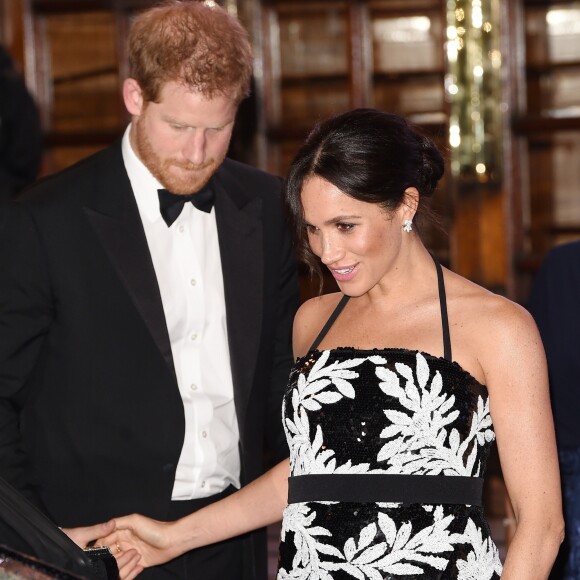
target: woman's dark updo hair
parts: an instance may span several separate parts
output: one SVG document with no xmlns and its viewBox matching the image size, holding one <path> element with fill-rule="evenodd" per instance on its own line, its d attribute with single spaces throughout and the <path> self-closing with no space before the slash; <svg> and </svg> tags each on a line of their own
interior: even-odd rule
<svg viewBox="0 0 580 580">
<path fill-rule="evenodd" d="M 291 220 L 300 259 L 306 263 L 313 275 L 321 275 L 320 262 L 310 249 L 305 228 L 301 194 L 305 181 L 314 176 L 324 179 L 346 194 L 360 201 L 381 205 L 387 212 L 395 211 L 405 199 L 405 190 L 410 187 L 416 187 L 422 199 L 431 196 L 444 172 L 444 159 L 432 141 L 412 129 L 402 117 L 374 109 L 360 108 L 338 115 L 318 124 L 309 135 L 291 164 L 286 184 L 285 197 Z M 419 203 L 418 214 L 422 211 Z"/>
</svg>

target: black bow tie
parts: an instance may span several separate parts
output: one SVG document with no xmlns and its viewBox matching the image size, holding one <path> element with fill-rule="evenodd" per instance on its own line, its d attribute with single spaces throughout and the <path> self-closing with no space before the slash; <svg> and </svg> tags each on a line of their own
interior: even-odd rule
<svg viewBox="0 0 580 580">
<path fill-rule="evenodd" d="M 165 189 L 159 189 L 158 192 L 160 208 L 160 213 L 169 228 L 173 223 L 180 215 L 185 203 L 190 202 L 198 209 L 209 214 L 214 204 L 215 196 L 213 188 L 207 183 L 201 190 L 195 193 L 183 195 L 175 194 Z"/>
</svg>

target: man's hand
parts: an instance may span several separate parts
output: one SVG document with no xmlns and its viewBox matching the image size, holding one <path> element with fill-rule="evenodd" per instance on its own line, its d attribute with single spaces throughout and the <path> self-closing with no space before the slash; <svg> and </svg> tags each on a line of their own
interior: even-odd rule
<svg viewBox="0 0 580 580">
<path fill-rule="evenodd" d="M 111 520 L 108 522 L 89 526 L 73 528 L 62 528 L 62 531 L 68 535 L 77 545 L 83 549 L 87 547 L 92 542 L 100 538 L 102 538 L 112 533 L 115 529 L 115 520 Z"/>
</svg>

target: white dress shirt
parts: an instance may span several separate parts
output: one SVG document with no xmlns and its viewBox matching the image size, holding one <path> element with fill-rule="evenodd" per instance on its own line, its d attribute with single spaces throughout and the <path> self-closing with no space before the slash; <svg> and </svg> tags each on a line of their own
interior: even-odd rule
<svg viewBox="0 0 580 580">
<path fill-rule="evenodd" d="M 129 138 L 130 125 L 123 136 L 122 154 L 143 224 L 159 287 L 169 335 L 178 384 L 184 407 L 185 421 L 185 440 L 177 468 L 172 500 L 184 500 L 209 496 L 221 492 L 229 485 L 240 486 L 239 432 L 233 397 L 233 386 L 227 332 L 224 291 L 215 212 L 215 207 L 209 214 L 195 208 L 191 203 L 186 203 L 181 214 L 169 228 L 160 214 L 157 190 L 163 187 L 153 176 L 133 151 Z"/>
</svg>

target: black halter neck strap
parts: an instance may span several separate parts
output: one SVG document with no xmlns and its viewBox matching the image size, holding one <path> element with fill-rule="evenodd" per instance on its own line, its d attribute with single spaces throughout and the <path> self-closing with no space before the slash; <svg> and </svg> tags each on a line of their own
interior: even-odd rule
<svg viewBox="0 0 580 580">
<path fill-rule="evenodd" d="M 436 267 L 438 280 L 438 287 L 440 306 L 442 327 L 444 351 L 444 358 L 449 361 L 452 361 L 452 355 L 447 307 L 446 294 L 442 268 L 439 262 L 432 256 L 434 262 Z"/>
<path fill-rule="evenodd" d="M 447 360 L 452 361 L 452 355 L 449 326 L 445 288 L 442 268 L 438 261 L 432 256 L 437 271 L 438 285 L 443 337 L 444 357 Z M 319 333 L 309 350 L 316 350 L 336 320 L 343 310 L 351 296 L 343 295 L 339 302 Z"/>
<path fill-rule="evenodd" d="M 351 296 L 343 295 L 338 304 L 328 319 L 315 340 L 311 346 L 309 350 L 313 350 L 317 348 L 332 326 L 342 311 L 349 300 Z"/>
</svg>

